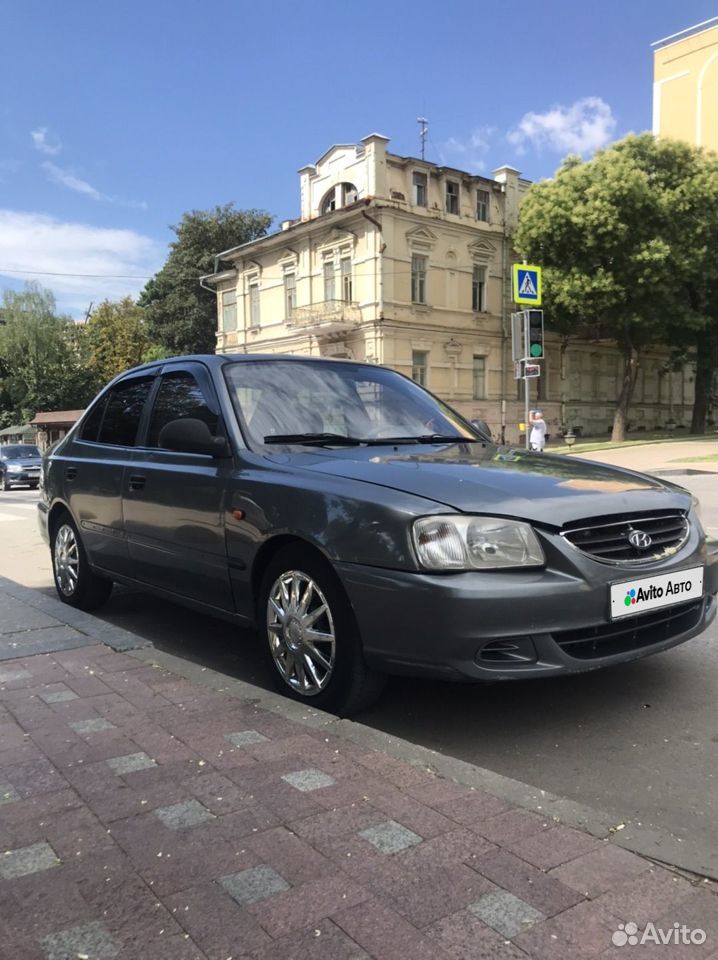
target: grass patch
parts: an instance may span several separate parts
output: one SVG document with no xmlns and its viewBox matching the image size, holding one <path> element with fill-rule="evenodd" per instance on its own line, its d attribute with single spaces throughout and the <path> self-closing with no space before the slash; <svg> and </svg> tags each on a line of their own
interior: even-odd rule
<svg viewBox="0 0 718 960">
<path fill-rule="evenodd" d="M 688 442 L 702 442 L 715 439 L 715 434 L 697 435 L 671 434 L 662 433 L 660 434 L 645 434 L 639 439 L 628 439 L 621 443 L 613 442 L 609 440 L 605 441 L 589 438 L 584 442 L 577 442 L 571 448 L 567 447 L 563 440 L 552 443 L 546 447 L 547 452 L 584 453 L 606 450 L 619 449 L 663 443 Z"/>
<path fill-rule="evenodd" d="M 674 463 L 698 463 L 703 462 L 718 463 L 718 454 L 708 454 L 710 455 L 691 457 L 687 457 L 672 459 L 667 462 Z"/>
</svg>

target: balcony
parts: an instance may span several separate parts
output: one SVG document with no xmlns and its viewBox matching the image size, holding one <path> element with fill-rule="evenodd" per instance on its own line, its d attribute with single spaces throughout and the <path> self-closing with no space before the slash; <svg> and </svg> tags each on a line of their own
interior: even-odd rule
<svg viewBox="0 0 718 960">
<path fill-rule="evenodd" d="M 361 313 L 357 302 L 337 300 L 329 300 L 295 308 L 287 325 L 292 329 L 321 338 L 328 338 L 341 337 L 357 328 L 361 320 Z"/>
</svg>

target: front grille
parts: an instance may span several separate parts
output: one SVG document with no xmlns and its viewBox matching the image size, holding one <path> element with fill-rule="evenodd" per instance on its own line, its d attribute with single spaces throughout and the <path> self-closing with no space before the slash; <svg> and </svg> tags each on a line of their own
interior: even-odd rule
<svg viewBox="0 0 718 960">
<path fill-rule="evenodd" d="M 553 633 L 553 638 L 566 654 L 576 659 L 589 659 L 606 657 L 650 646 L 670 639 L 693 628 L 700 620 L 703 610 L 703 599 L 684 604 L 597 626 Z"/>
<path fill-rule="evenodd" d="M 584 521 L 566 526 L 561 534 L 566 540 L 592 558 L 605 562 L 621 564 L 652 563 L 673 555 L 688 540 L 689 528 L 686 514 L 674 511 L 663 511 L 650 514 L 629 514 Z M 634 545 L 628 539 L 633 533 L 639 541 L 649 538 L 646 546 Z"/>
</svg>

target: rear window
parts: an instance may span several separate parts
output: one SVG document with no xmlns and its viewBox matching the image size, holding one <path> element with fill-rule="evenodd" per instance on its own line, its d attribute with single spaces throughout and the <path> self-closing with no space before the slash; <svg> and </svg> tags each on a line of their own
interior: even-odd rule
<svg viewBox="0 0 718 960">
<path fill-rule="evenodd" d="M 97 439 L 99 443 L 118 446 L 134 446 L 142 413 L 152 385 L 152 378 L 146 379 L 133 379 L 119 383 L 110 393 L 105 405 Z"/>
</svg>

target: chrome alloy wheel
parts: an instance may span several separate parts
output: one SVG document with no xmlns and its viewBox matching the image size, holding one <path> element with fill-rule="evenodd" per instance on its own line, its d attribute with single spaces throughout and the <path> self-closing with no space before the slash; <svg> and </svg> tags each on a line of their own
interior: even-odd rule
<svg viewBox="0 0 718 960">
<path fill-rule="evenodd" d="M 74 594 L 77 587 L 79 572 L 79 551 L 75 532 L 69 524 L 63 524 L 56 534 L 54 546 L 54 561 L 55 577 L 60 590 L 65 596 L 70 597 Z"/>
<path fill-rule="evenodd" d="M 315 581 L 305 573 L 293 570 L 282 574 L 273 584 L 269 593 L 267 609 L 267 630 L 270 649 L 276 666 L 285 682 L 301 696 L 313 696 L 322 692 L 330 681 L 335 665 L 335 630 L 332 614 L 325 596 Z"/>
</svg>

